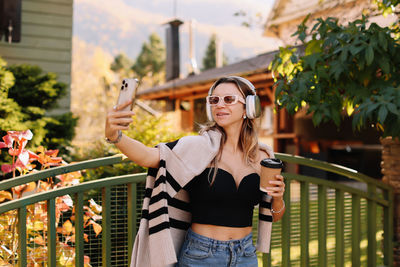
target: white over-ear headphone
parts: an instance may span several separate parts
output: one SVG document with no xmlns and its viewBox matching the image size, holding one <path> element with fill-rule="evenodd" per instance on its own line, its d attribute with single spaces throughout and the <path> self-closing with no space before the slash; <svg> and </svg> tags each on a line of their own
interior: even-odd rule
<svg viewBox="0 0 400 267">
<path fill-rule="evenodd" d="M 246 111 L 246 116 L 248 119 L 252 119 L 257 118 L 261 115 L 261 109 L 260 100 L 258 96 L 256 95 L 256 91 L 254 86 L 251 82 L 246 79 L 242 77 L 236 76 L 226 76 L 228 77 L 221 78 L 216 81 L 211 87 L 209 90 L 208 95 L 210 96 L 214 90 L 220 83 L 224 83 L 227 78 L 226 82 L 230 82 L 235 83 L 238 87 L 238 88 L 242 93 L 244 96 L 244 93 L 240 85 L 237 81 L 238 80 L 245 84 L 249 87 L 253 94 L 254 95 L 248 95 L 245 100 L 246 104 L 245 103 Z M 214 121 L 212 114 L 211 107 L 207 102 L 206 104 L 206 109 L 207 117 L 209 121 Z"/>
</svg>

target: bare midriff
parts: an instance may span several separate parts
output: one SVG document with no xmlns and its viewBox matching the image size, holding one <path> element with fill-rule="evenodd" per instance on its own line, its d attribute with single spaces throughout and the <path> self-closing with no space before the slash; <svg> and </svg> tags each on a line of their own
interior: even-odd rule
<svg viewBox="0 0 400 267">
<path fill-rule="evenodd" d="M 252 230 L 252 226 L 244 227 L 232 227 L 220 226 L 205 224 L 192 223 L 191 228 L 195 233 L 217 240 L 224 241 L 234 240 L 237 239 L 241 239 L 250 234 Z"/>
</svg>

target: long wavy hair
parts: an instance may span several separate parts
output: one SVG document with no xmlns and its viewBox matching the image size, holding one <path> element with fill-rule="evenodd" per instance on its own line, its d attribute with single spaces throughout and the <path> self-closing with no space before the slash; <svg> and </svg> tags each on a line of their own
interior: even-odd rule
<svg viewBox="0 0 400 267">
<path fill-rule="evenodd" d="M 250 119 L 246 117 L 243 122 L 240 130 L 239 141 L 239 148 L 243 153 L 243 160 L 249 165 L 255 162 L 257 158 L 258 146 L 258 138 L 255 119 Z M 208 130 L 212 130 L 220 132 L 222 136 L 219 151 L 216 156 L 212 161 L 210 171 L 208 175 L 210 185 L 212 185 L 215 179 L 218 167 L 218 162 L 222 155 L 222 151 L 227 139 L 227 136 L 223 128 L 213 121 L 214 122 L 209 122 L 204 125 L 201 125 L 200 134 Z M 234 76 L 230 76 L 226 77 L 223 77 L 217 80 L 212 86 L 209 92 L 210 96 L 214 90 L 219 84 L 226 83 L 231 83 L 235 85 L 239 90 L 244 98 L 245 100 L 248 95 L 253 95 L 254 93 L 250 87 L 251 83 L 246 80 L 248 84 L 240 79 L 244 79 L 245 78 Z M 213 174 L 211 178 L 211 172 L 213 169 Z"/>
</svg>

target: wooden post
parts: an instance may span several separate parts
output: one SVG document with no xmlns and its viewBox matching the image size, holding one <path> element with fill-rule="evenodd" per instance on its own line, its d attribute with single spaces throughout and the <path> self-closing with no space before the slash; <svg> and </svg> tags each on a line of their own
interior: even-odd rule
<svg viewBox="0 0 400 267">
<path fill-rule="evenodd" d="M 393 250 L 393 267 L 400 267 L 400 142 L 398 138 L 394 139 L 388 137 L 380 140 L 383 146 L 382 153 L 382 160 L 381 165 L 383 177 L 383 182 L 387 183 L 393 187 L 394 195 L 394 204 L 393 202 L 394 210 L 393 232 L 394 234 L 393 239 L 394 243 Z"/>
</svg>

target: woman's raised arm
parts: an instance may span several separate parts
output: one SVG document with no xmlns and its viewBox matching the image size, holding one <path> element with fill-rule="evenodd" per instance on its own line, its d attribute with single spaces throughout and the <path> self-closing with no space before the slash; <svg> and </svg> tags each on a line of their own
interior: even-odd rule
<svg viewBox="0 0 400 267">
<path fill-rule="evenodd" d="M 125 135 L 120 133 L 120 131 L 129 129 L 129 124 L 133 121 L 131 117 L 135 114 L 133 111 L 122 111 L 123 108 L 131 104 L 131 101 L 130 101 L 123 104 L 116 106 L 107 113 L 105 129 L 105 135 L 109 142 L 114 143 L 119 150 L 131 160 L 137 164 L 141 166 L 146 167 L 157 168 L 159 164 L 159 151 L 157 148 L 153 148 L 145 146 L 144 144 Z"/>
</svg>

